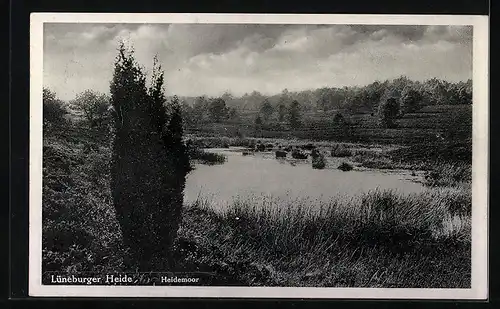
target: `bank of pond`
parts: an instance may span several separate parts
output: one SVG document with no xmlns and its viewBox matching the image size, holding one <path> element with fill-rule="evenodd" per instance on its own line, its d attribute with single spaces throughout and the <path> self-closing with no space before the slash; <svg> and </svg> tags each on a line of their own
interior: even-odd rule
<svg viewBox="0 0 500 309">
<path fill-rule="evenodd" d="M 375 189 L 396 189 L 404 193 L 417 193 L 428 187 L 448 187 L 471 183 L 471 164 L 462 161 L 450 162 L 451 161 L 409 160 L 404 152 L 416 151 L 390 146 L 333 143 L 323 142 L 316 143 L 280 140 L 230 140 L 220 147 L 201 148 L 207 145 L 214 145 L 213 140 L 207 139 L 204 144 L 199 141 L 187 143 L 194 149 L 193 170 L 188 176 L 186 188 L 186 197 L 189 202 L 200 196 L 211 196 L 217 204 L 223 205 L 231 202 L 235 196 L 244 196 L 250 194 L 279 196 L 283 197 L 296 196 L 310 196 L 320 199 L 327 199 L 334 195 L 343 194 L 347 196 L 354 196 Z"/>
</svg>

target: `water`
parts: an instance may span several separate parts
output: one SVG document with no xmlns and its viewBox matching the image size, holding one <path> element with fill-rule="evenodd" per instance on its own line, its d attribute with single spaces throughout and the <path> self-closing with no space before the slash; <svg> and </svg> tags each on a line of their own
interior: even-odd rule
<svg viewBox="0 0 500 309">
<path fill-rule="evenodd" d="M 244 198 L 250 196 L 270 196 L 281 199 L 301 199 L 305 197 L 312 199 L 327 201 L 336 196 L 352 197 L 377 188 L 382 189 L 392 189 L 404 193 L 420 192 L 424 189 L 423 185 L 417 182 L 418 177 L 411 176 L 409 172 L 400 171 L 360 170 L 356 168 L 352 171 L 344 172 L 336 168 L 341 163 L 347 161 L 343 158 L 328 158 L 327 168 L 322 170 L 312 169 L 310 160 L 276 159 L 273 152 L 243 156 L 241 150 L 236 148 L 228 149 L 208 149 L 207 151 L 221 153 L 227 156 L 226 163 L 219 165 L 207 165 L 197 164 L 195 169 L 188 175 L 185 192 L 185 202 L 190 203 L 201 197 L 210 200 L 214 207 L 227 207 L 237 198 Z"/>
</svg>

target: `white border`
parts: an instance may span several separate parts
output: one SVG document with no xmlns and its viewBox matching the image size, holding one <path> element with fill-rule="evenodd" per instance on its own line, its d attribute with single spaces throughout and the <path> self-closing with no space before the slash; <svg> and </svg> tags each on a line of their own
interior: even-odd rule
<svg viewBox="0 0 500 309">
<path fill-rule="evenodd" d="M 319 298 L 412 299 L 488 299 L 488 215 L 489 105 L 489 25 L 487 16 L 419 15 L 341 15 L 307 14 L 156 14 L 60 13 L 32 13 L 30 28 L 30 177 L 29 199 L 30 203 L 29 228 L 29 296 L 122 297 L 196 297 L 249 298 Z M 472 289 L 394 289 L 372 288 L 311 288 L 279 287 L 219 287 L 139 286 L 51 286 L 41 285 L 42 223 L 42 109 L 43 65 L 43 23 L 217 23 L 290 24 L 373 24 L 396 25 L 410 24 L 419 25 L 473 25 L 473 181 L 472 192 L 473 201 L 472 222 Z"/>
</svg>

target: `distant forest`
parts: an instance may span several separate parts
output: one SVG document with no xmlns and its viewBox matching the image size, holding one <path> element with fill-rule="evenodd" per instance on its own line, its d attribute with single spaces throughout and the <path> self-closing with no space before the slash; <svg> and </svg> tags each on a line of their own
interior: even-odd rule
<svg viewBox="0 0 500 309">
<path fill-rule="evenodd" d="M 299 101 L 302 111 L 329 111 L 336 110 L 348 113 L 371 113 L 376 111 L 380 102 L 392 97 L 403 101 L 407 96 L 418 104 L 414 108 L 430 105 L 453 105 L 472 104 L 472 80 L 463 81 L 454 83 L 434 78 L 422 82 L 409 80 L 405 75 L 392 80 L 376 81 L 366 86 L 336 87 L 325 87 L 314 90 L 297 91 L 293 92 L 285 89 L 280 94 L 266 95 L 256 91 L 237 97 L 228 92 L 217 98 L 212 98 L 204 96 L 194 97 L 180 97 L 187 112 L 205 110 L 208 103 L 217 100 L 228 108 L 228 117 L 242 112 L 259 111 L 266 104 L 270 104 L 276 111 L 294 101 Z"/>
</svg>

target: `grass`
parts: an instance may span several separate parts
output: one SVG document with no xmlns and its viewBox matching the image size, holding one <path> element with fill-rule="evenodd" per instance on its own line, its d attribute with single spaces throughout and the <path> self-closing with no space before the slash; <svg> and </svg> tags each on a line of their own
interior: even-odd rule
<svg viewBox="0 0 500 309">
<path fill-rule="evenodd" d="M 192 265 L 207 264 L 223 273 L 249 285 L 287 286 L 384 287 L 424 287 L 429 288 L 470 287 L 470 219 L 471 201 L 470 194 L 460 189 L 449 189 L 429 190 L 421 194 L 403 195 L 393 191 L 373 191 L 351 200 L 339 198 L 326 203 L 303 201 L 286 201 L 275 199 L 257 199 L 235 200 L 231 207 L 216 212 L 201 201 L 184 209 L 184 219 L 180 232 L 180 239 L 195 248 L 196 254 L 186 261 Z"/>
</svg>

